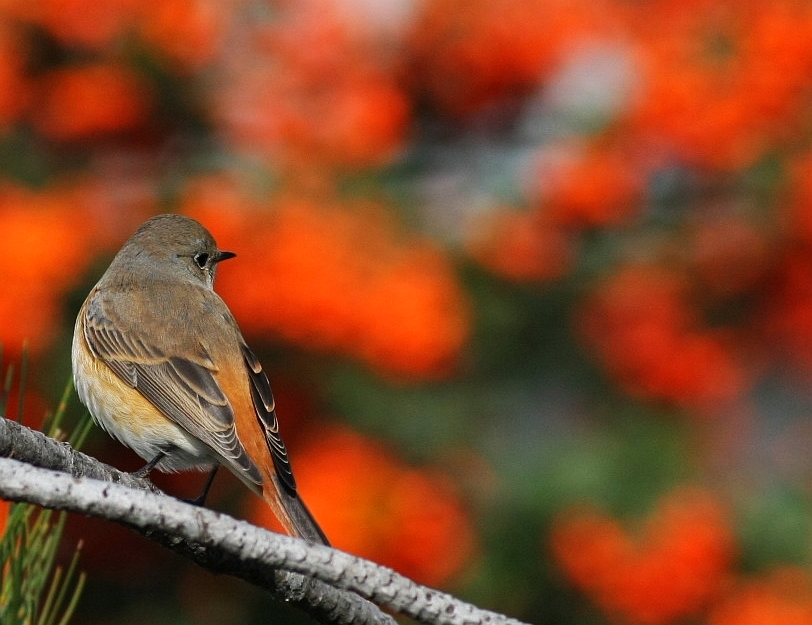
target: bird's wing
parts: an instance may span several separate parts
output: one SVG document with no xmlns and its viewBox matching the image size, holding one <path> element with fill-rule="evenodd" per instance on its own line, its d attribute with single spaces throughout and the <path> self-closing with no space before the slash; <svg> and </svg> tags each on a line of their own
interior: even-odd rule
<svg viewBox="0 0 812 625">
<path fill-rule="evenodd" d="M 251 385 L 251 395 L 255 412 L 263 430 L 279 480 L 291 494 L 295 494 L 296 486 L 286 447 L 279 433 L 279 425 L 275 410 L 275 403 L 269 382 L 262 369 L 261 365 L 255 355 L 245 343 L 241 343 L 241 348 L 244 361 L 247 368 Z"/>
<path fill-rule="evenodd" d="M 91 351 L 128 385 L 137 390 L 163 414 L 212 449 L 237 473 L 259 487 L 263 481 L 259 470 L 251 460 L 237 437 L 233 409 L 216 378 L 217 367 L 203 345 L 199 343 L 195 352 L 182 357 L 167 354 L 144 332 L 120 322 L 99 297 L 91 299 L 85 310 L 84 336 Z"/>
<path fill-rule="evenodd" d="M 275 404 L 269 383 L 257 358 L 242 340 L 240 344 L 244 361 L 247 368 L 250 381 L 251 399 L 258 422 L 261 427 L 273 463 L 274 473 L 271 479 L 272 487 L 263 489 L 262 495 L 277 515 L 284 526 L 293 534 L 315 543 L 330 545 L 329 540 L 297 492 L 294 478 L 285 445 L 279 434 L 278 422 L 275 411 Z"/>
</svg>

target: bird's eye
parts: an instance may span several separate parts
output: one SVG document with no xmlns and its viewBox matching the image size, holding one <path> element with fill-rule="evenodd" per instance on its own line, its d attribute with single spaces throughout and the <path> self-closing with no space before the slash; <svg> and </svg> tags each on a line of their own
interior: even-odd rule
<svg viewBox="0 0 812 625">
<path fill-rule="evenodd" d="M 193 259 L 200 269 L 204 269 L 208 262 L 209 258 L 209 254 L 205 253 L 206 252 L 202 252 L 196 254 Z"/>
</svg>

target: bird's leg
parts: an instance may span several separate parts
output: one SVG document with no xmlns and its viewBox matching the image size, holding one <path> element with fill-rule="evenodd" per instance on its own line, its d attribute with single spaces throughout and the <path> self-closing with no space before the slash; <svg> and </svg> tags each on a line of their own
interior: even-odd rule
<svg viewBox="0 0 812 625">
<path fill-rule="evenodd" d="M 135 477 L 140 478 L 146 478 L 148 475 L 156 466 L 167 454 L 161 450 L 149 463 L 140 469 L 132 473 Z"/>
<path fill-rule="evenodd" d="M 203 506 L 206 498 L 212 485 L 220 465 L 215 465 L 215 466 L 210 473 L 207 479 L 202 492 L 199 496 L 193 499 L 187 501 L 191 504 L 199 506 Z"/>
</svg>

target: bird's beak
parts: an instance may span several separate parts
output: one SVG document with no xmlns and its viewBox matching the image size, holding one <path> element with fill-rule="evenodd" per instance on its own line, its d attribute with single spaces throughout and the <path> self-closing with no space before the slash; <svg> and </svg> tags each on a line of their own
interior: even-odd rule
<svg viewBox="0 0 812 625">
<path fill-rule="evenodd" d="M 236 255 L 235 253 L 228 251 L 218 251 L 215 256 L 214 261 L 216 263 L 235 257 Z"/>
</svg>

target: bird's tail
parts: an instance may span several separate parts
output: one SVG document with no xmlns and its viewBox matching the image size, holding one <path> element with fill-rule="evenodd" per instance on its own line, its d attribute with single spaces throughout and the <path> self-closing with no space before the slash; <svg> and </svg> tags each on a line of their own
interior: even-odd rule
<svg viewBox="0 0 812 625">
<path fill-rule="evenodd" d="M 314 543 L 330 546 L 330 544 L 326 536 L 299 495 L 291 492 L 278 482 L 277 478 L 273 475 L 272 479 L 273 483 L 264 488 L 262 494 L 263 498 L 269 505 L 288 533 Z"/>
</svg>

